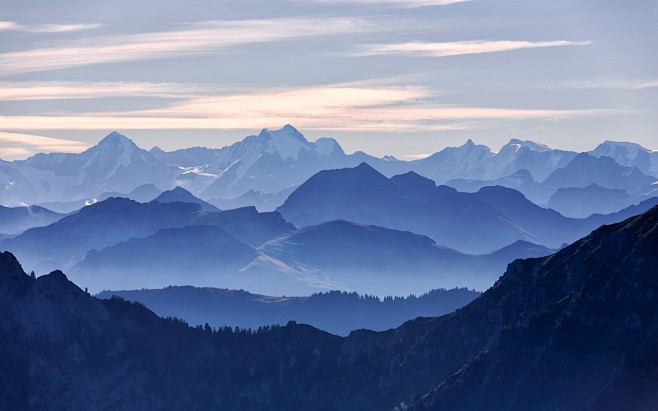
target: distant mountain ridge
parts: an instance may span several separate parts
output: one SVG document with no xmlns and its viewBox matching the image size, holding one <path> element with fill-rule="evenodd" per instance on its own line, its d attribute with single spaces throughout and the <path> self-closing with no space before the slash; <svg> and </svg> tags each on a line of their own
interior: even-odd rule
<svg viewBox="0 0 658 411">
<path fill-rule="evenodd" d="M 553 210 L 541 207 L 529 201 L 518 191 L 502 187 L 484 187 L 475 193 L 464 193 L 447 186 L 436 186 L 433 181 L 412 172 L 389 179 L 365 163 L 353 168 L 323 171 L 313 176 L 293 192 L 278 210 L 285 219 L 300 227 L 340 219 L 426 235 L 441 245 L 453 248 L 466 253 L 479 254 L 493 251 L 520 240 L 532 242 L 554 249 L 585 235 L 597 227 L 602 220 L 597 218 L 587 219 L 567 218 Z M 611 214 L 607 217 L 609 222 L 617 222 L 615 215 Z"/>
<path fill-rule="evenodd" d="M 46 226 L 59 220 L 66 215 L 51 211 L 42 207 L 36 206 L 15 207 L 13 208 L 0 206 L 0 233 L 5 234 L 18 234 L 28 229 L 42 226 Z"/>
<path fill-rule="evenodd" d="M 513 139 L 496 152 L 483 145 L 477 145 L 470 140 L 460 147 L 448 147 L 426 158 L 410 161 L 398 160 L 390 156 L 379 158 L 360 152 L 347 155 L 334 139 L 323 137 L 311 143 L 290 124 L 279 130 L 265 130 L 219 150 L 197 147 L 167 152 L 155 147 L 149 151 L 139 148 L 128 138 L 114 131 L 95 146 L 80 154 L 38 154 L 25 160 L 0 163 L 0 203 L 7 206 L 49 204 L 57 211 L 68 212 L 103 198 L 104 192 L 132 198 L 129 194 L 139 186 L 153 184 L 160 190 L 169 190 L 179 186 L 206 201 L 223 206 L 255 206 L 264 211 L 271 211 L 285 200 L 272 194 L 287 193 L 318 172 L 324 170 L 353 167 L 364 162 L 388 177 L 412 171 L 433 180 L 437 183 L 463 187 L 462 181 L 476 182 L 479 186 L 499 184 L 519 190 L 535 203 L 546 206 L 554 191 L 568 186 L 561 182 L 556 186 L 538 185 L 579 157 L 578 153 L 550 148 L 532 141 Z M 658 153 L 632 143 L 619 143 L 607 141 L 588 153 L 595 157 L 611 158 L 621 166 L 635 167 L 642 176 L 628 180 L 630 187 L 620 187 L 644 195 L 656 195 L 646 184 L 650 175 L 654 182 L 658 176 Z M 520 172 L 527 172 L 526 183 L 515 183 L 508 179 Z M 597 182 L 591 177 L 587 177 L 583 187 Z M 568 179 L 582 178 L 572 174 Z M 641 179 L 643 187 L 636 186 Z"/>
<path fill-rule="evenodd" d="M 483 290 L 490 286 L 509 262 L 517 258 L 547 255 L 552 249 L 520 240 L 512 247 L 484 255 L 467 255 L 436 243 L 427 237 L 408 232 L 338 220 L 297 229 L 276 212 L 260 213 L 253 207 L 222 211 L 204 210 L 204 202 L 181 188 L 165 193 L 150 203 L 139 203 L 125 198 L 110 198 L 87 207 L 46 227 L 34 228 L 0 243 L 0 248 L 10 250 L 20 256 L 29 269 L 41 274 L 58 266 L 66 268 L 77 282 L 93 290 L 124 288 L 151 288 L 186 284 L 200 286 L 243 288 L 266 294 L 305 295 L 327 289 L 353 290 L 378 295 L 406 295 L 440 287 L 468 287 Z M 410 193 L 431 190 L 435 183 L 412 172 L 390 180 L 406 185 Z M 378 177 L 388 186 L 391 182 L 372 169 L 371 174 Z"/>
<path fill-rule="evenodd" d="M 334 221 L 287 232 L 271 233 L 272 239 L 262 244 L 255 242 L 246 243 L 244 235 L 216 217 L 235 214 L 235 209 L 227 212 L 206 214 L 210 219 L 201 218 L 184 227 L 164 229 L 143 238 L 131 238 L 98 250 L 91 250 L 69 272 L 77 282 L 94 290 L 128 288 L 158 288 L 170 285 L 187 285 L 237 288 L 270 295 L 305 295 L 330 289 L 349 290 L 380 296 L 418 294 L 437 287 L 467 287 L 483 290 L 489 287 L 511 261 L 517 258 L 536 257 L 550 254 L 552 250 L 535 244 L 519 242 L 487 255 L 466 255 L 445 247 L 438 246 L 429 238 L 410 233 L 341 221 Z M 267 217 L 260 215 L 259 219 L 264 222 Z"/>
</svg>

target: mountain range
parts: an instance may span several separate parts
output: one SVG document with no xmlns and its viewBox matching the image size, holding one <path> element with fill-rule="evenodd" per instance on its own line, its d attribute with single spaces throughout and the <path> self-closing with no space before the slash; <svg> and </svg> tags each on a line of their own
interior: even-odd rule
<svg viewBox="0 0 658 411">
<path fill-rule="evenodd" d="M 261 244 L 255 243 L 248 244 L 236 234 L 231 235 L 224 229 L 231 229 L 219 222 L 215 225 L 191 225 L 180 228 L 164 229 L 144 238 L 132 238 L 98 250 L 90 250 L 83 259 L 71 268 L 71 275 L 77 282 L 95 290 L 126 288 L 148 288 L 183 285 L 226 287 L 280 295 L 307 295 L 320 290 L 335 289 L 368 293 L 380 296 L 418 294 L 437 287 L 469 287 L 481 290 L 488 288 L 510 262 L 517 258 L 533 257 L 551 254 L 551 250 L 532 243 L 518 242 L 493 253 L 482 255 L 467 255 L 446 247 L 439 246 L 429 238 L 411 233 L 338 220 L 281 233 L 273 233 L 272 239 Z M 240 209 L 227 212 L 229 216 Z"/>
<path fill-rule="evenodd" d="M 179 319 L 161 319 L 141 305 L 118 299 L 98 300 L 69 282 L 61 270 L 36 278 L 26 275 L 12 253 L 0 253 L 0 365 L 2 404 L 11 409 L 83 409 L 109 407 L 116 409 L 330 409 L 493 410 L 610 410 L 650 411 L 658 401 L 658 301 L 658 253 L 658 207 L 619 223 L 601 227 L 588 236 L 547 257 L 514 261 L 496 284 L 471 303 L 453 313 L 439 317 L 418 318 L 386 332 L 356 331 L 345 337 L 334 336 L 305 325 L 290 323 L 283 327 L 264 327 L 258 330 L 191 328 Z"/>
<path fill-rule="evenodd" d="M 27 268 L 40 274 L 60 267 L 66 269 L 77 283 L 96 292 L 106 289 L 160 288 L 172 285 L 187 285 L 242 289 L 268 295 L 308 295 L 322 290 L 335 289 L 381 296 L 419 294 L 435 288 L 467 287 L 483 291 L 492 285 L 509 263 L 518 258 L 543 256 L 601 225 L 613 223 L 646 210 L 658 203 L 656 197 L 614 214 L 592 216 L 585 219 L 572 219 L 533 204 L 517 191 L 501 187 L 486 187 L 475 193 L 462 193 L 411 172 L 388 179 L 366 164 L 353 168 L 320 172 L 298 188 L 277 212 L 259 212 L 253 207 L 221 211 L 181 188 L 165 192 L 151 202 L 141 203 L 123 198 L 110 198 L 86 207 L 47 226 L 33 228 L 0 241 L 0 247 L 19 256 Z"/>
<path fill-rule="evenodd" d="M 42 205 L 55 211 L 67 213 L 100 199 L 119 196 L 137 199 L 133 191 L 140 186 L 153 185 L 157 190 L 164 191 L 180 186 L 199 198 L 222 209 L 254 205 L 262 211 L 271 211 L 283 203 L 289 193 L 319 171 L 354 167 L 364 162 L 388 177 L 412 171 L 433 180 L 438 184 L 447 184 L 461 190 L 475 191 L 485 185 L 502 185 L 519 190 L 532 201 L 543 206 L 548 205 L 552 195 L 561 188 L 586 187 L 592 184 L 627 191 L 631 198 L 624 205 L 631 205 L 656 194 L 654 183 L 658 177 L 658 153 L 643 148 L 635 144 L 606 141 L 587 154 L 553 149 L 535 142 L 512 139 L 497 152 L 469 140 L 462 147 L 449 147 L 425 158 L 411 161 L 402 161 L 389 156 L 379 158 L 360 152 L 347 155 L 335 140 L 323 137 L 311 143 L 292 126 L 288 125 L 279 130 L 266 130 L 220 149 L 197 147 L 167 152 L 155 147 L 149 151 L 139 148 L 128 138 L 114 131 L 95 146 L 80 154 L 38 154 L 25 160 L 0 163 L 0 203 L 8 206 L 25 205 Z M 609 211 L 596 208 L 595 203 L 578 204 L 579 214 Z M 589 173 L 590 163 L 602 172 Z M 614 187 L 606 186 L 609 181 L 615 181 Z M 615 162 L 615 166 L 608 167 L 609 160 Z M 562 211 L 570 215 L 566 205 Z"/>
<path fill-rule="evenodd" d="M 576 219 L 565 217 L 553 210 L 541 207 L 529 201 L 518 191 L 498 186 L 481 188 L 477 193 L 463 193 L 446 186 L 436 186 L 433 181 L 411 172 L 388 179 L 367 164 L 363 163 L 355 168 L 323 171 L 313 176 L 293 192 L 282 206 L 277 209 L 285 219 L 297 226 L 305 226 L 340 219 L 418 233 L 430 237 L 439 244 L 465 252 L 479 254 L 494 251 L 519 240 L 533 242 L 549 248 L 558 248 L 583 236 L 601 224 L 621 221 L 615 213 L 602 218 L 593 215 L 586 219 Z M 652 206 L 653 200 L 645 204 L 646 209 Z"/>
</svg>

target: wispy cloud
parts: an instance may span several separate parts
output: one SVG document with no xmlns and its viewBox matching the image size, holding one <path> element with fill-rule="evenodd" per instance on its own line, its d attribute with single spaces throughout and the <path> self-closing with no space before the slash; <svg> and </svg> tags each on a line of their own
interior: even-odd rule
<svg viewBox="0 0 658 411">
<path fill-rule="evenodd" d="M 641 90 L 653 88 L 658 88 L 658 79 L 631 79 L 609 78 L 602 79 L 590 79 L 565 83 L 554 87 L 561 88 L 586 89 L 606 89 L 629 90 Z"/>
<path fill-rule="evenodd" d="M 0 21 L 0 31 L 5 30 L 20 31 L 34 33 L 57 33 L 78 31 L 95 29 L 103 26 L 99 23 L 81 24 L 83 23 L 75 24 L 47 24 L 27 25 L 9 21 Z"/>
<path fill-rule="evenodd" d="M 57 45 L 51 47 L 0 54 L 0 76 L 24 72 L 32 72 L 104 63 L 152 59 L 201 54 L 239 45 L 287 40 L 298 38 L 361 32 L 375 30 L 375 25 L 362 19 L 352 18 L 318 18 L 290 18 L 234 21 L 213 21 L 183 25 L 177 30 L 135 34 L 107 36 L 74 41 L 61 42 Z"/>
<path fill-rule="evenodd" d="M 0 146 L 0 159 L 7 160 L 21 159 L 27 157 L 34 152 L 24 147 L 4 147 Z"/>
<path fill-rule="evenodd" d="M 411 8 L 427 6 L 443 6 L 470 1 L 471 0 L 292 0 L 298 2 L 307 2 L 331 4 L 362 4 L 385 5 L 392 5 L 400 7 Z"/>
<path fill-rule="evenodd" d="M 362 56 L 382 55 L 391 54 L 401 54 L 420 57 L 444 57 L 461 55 L 491 53 L 536 48 L 567 46 L 581 46 L 591 44 L 591 41 L 565 41 L 567 40 L 534 42 L 528 41 L 502 41 L 477 40 L 473 41 L 441 42 L 413 42 L 386 44 L 380 44 L 364 45 L 359 48 L 355 55 Z"/>
<path fill-rule="evenodd" d="M 26 156 L 40 152 L 81 152 L 89 148 L 88 144 L 79 141 L 41 136 L 29 134 L 24 134 L 4 132 L 0 132 L 0 157 L 7 160 L 26 157 Z"/>
<path fill-rule="evenodd" d="M 31 81 L 29 82 L 0 82 L 0 100 L 5 101 L 74 99 L 82 99 L 135 96 L 140 97 L 150 97 L 175 98 L 192 97 L 211 92 L 219 91 L 218 87 L 206 84 L 135 82 L 61 82 L 53 81 L 41 82 Z"/>
<path fill-rule="evenodd" d="M 0 116 L 0 123 L 5 130 L 27 130 L 170 129 L 245 129 L 271 127 L 289 122 L 309 130 L 386 131 L 399 132 L 441 130 L 460 130 L 477 128 L 498 121 L 519 121 L 532 120 L 549 121 L 606 115 L 614 112 L 609 110 L 553 110 L 455 106 L 439 104 L 433 101 L 437 97 L 429 90 L 419 86 L 396 87 L 376 87 L 354 84 L 344 84 L 302 88 L 262 90 L 216 96 L 201 96 L 182 100 L 161 109 L 126 112 L 92 113 L 86 115 L 46 116 Z"/>
</svg>

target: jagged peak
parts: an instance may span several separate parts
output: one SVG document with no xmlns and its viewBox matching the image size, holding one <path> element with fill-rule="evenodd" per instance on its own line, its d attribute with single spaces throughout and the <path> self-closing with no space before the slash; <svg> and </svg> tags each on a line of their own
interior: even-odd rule
<svg viewBox="0 0 658 411">
<path fill-rule="evenodd" d="M 529 140 L 524 140 L 513 138 L 501 149 L 501 151 L 506 148 L 515 146 L 520 147 L 526 147 L 533 151 L 541 152 L 546 151 L 550 151 L 552 150 L 549 146 Z"/>
<path fill-rule="evenodd" d="M 259 139 L 264 139 L 277 154 L 285 161 L 292 159 L 296 161 L 298 159 L 300 151 L 305 150 L 311 150 L 312 148 L 309 143 L 302 134 L 293 127 L 288 124 L 279 130 L 275 130 L 263 129 L 258 136 Z"/>
<path fill-rule="evenodd" d="M 476 144 L 473 140 L 469 138 L 464 144 L 458 147 L 449 147 L 446 149 L 457 150 L 465 150 L 471 152 L 469 151 L 478 150 L 483 150 L 489 152 L 491 152 L 491 150 L 488 146 L 480 144 Z M 439 153 L 434 153 L 437 154 Z"/>
<path fill-rule="evenodd" d="M 104 145 L 115 145 L 119 144 L 126 145 L 135 145 L 133 141 L 124 135 L 116 131 L 112 131 L 112 132 L 103 138 L 98 144 L 99 146 Z"/>
<path fill-rule="evenodd" d="M 269 136 L 274 139 L 289 137 L 292 137 L 297 140 L 303 143 L 309 143 L 306 139 L 296 128 L 289 124 L 285 124 L 281 129 L 277 130 L 271 130 L 267 128 L 261 130 L 259 136 Z"/>
</svg>

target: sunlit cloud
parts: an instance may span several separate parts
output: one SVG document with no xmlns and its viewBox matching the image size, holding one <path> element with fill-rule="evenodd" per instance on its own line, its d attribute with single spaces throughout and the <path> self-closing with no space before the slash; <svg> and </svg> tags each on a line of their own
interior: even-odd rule
<svg viewBox="0 0 658 411">
<path fill-rule="evenodd" d="M 0 159 L 5 160 L 11 160 L 24 158 L 28 156 L 34 152 L 24 147 L 4 147 L 0 146 Z"/>
<path fill-rule="evenodd" d="M 397 87 L 369 87 L 357 84 L 347 85 L 337 85 L 290 89 L 272 89 L 216 96 L 202 96 L 182 100 L 158 109 L 121 112 L 103 112 L 80 115 L 48 116 L 0 116 L 0 122 L 5 130 L 36 130 L 159 129 L 246 129 L 270 127 L 288 123 L 310 130 L 378 131 L 403 132 L 441 130 L 463 130 L 483 127 L 483 122 L 540 120 L 552 121 L 614 114 L 612 110 L 553 110 L 455 106 L 438 104 L 434 101 L 436 97 L 429 89 L 417 86 Z"/>
<path fill-rule="evenodd" d="M 172 98 L 191 97 L 201 94 L 218 91 L 217 87 L 205 84 L 134 82 L 61 82 L 53 81 L 41 82 L 31 81 L 29 82 L 0 82 L 0 100 L 5 101 L 39 100 L 74 99 L 84 99 L 114 97 L 153 97 Z"/>
<path fill-rule="evenodd" d="M 444 57 L 461 55 L 478 54 L 501 52 L 525 49 L 566 46 L 580 46 L 592 44 L 590 41 L 565 41 L 567 40 L 534 42 L 528 41 L 500 41 L 477 40 L 473 41 L 441 42 L 413 42 L 386 44 L 382 44 L 362 45 L 355 55 L 362 56 L 382 55 L 391 54 L 400 54 L 421 57 Z"/>
<path fill-rule="evenodd" d="M 99 23 L 83 24 L 45 24 L 29 25 L 19 24 L 15 22 L 7 21 L 0 21 L 0 31 L 7 30 L 35 33 L 57 33 L 78 31 L 95 29 L 103 26 Z"/>
<path fill-rule="evenodd" d="M 299 38 L 363 32 L 376 29 L 374 25 L 362 19 L 350 18 L 321 18 L 291 18 L 232 21 L 213 21 L 183 25 L 176 30 L 135 34 L 117 35 L 62 42 L 51 47 L 0 54 L 0 75 L 5 75 L 65 68 L 94 64 L 197 55 L 239 45 L 287 40 Z"/>
<path fill-rule="evenodd" d="M 23 158 L 31 154 L 35 154 L 39 152 L 63 152 L 76 153 L 81 152 L 89 148 L 88 144 L 79 141 L 41 136 L 29 134 L 24 134 L 4 132 L 0 132 L 0 158 L 7 160 L 19 158 Z"/>
</svg>

